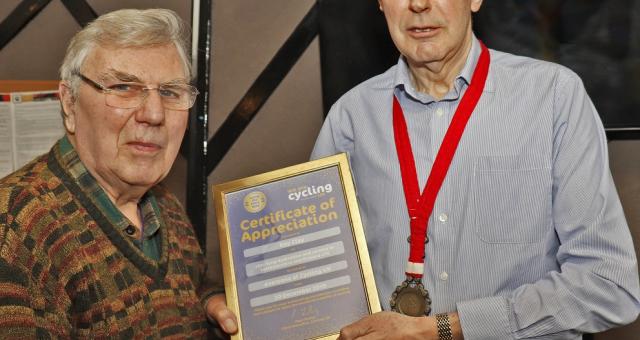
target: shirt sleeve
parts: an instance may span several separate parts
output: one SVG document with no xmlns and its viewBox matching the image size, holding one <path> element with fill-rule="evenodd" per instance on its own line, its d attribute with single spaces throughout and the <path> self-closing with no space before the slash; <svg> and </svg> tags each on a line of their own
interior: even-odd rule
<svg viewBox="0 0 640 340">
<path fill-rule="evenodd" d="M 350 154 L 353 150 L 353 132 L 351 120 L 349 116 L 342 106 L 340 100 L 333 105 L 324 123 L 318 136 L 313 150 L 310 159 L 316 159 L 333 155 L 343 152 Z"/>
<path fill-rule="evenodd" d="M 508 295 L 458 302 L 457 307 L 465 339 L 510 339 L 537 338 L 574 339 L 582 333 L 593 333 L 629 323 L 636 319 L 640 309 L 637 261 L 632 240 L 609 168 L 606 138 L 600 119 L 579 78 L 569 70 L 560 70 L 555 83 L 554 115 L 552 211 L 554 229 L 560 243 L 556 256 L 560 269 L 547 274 L 535 283 L 521 286 Z"/>
</svg>

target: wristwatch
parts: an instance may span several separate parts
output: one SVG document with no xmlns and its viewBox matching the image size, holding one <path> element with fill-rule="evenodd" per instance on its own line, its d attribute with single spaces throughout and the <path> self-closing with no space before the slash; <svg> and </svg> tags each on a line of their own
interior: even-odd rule
<svg viewBox="0 0 640 340">
<path fill-rule="evenodd" d="M 449 317 L 447 313 L 441 313 L 435 315 L 436 319 L 438 334 L 438 340 L 453 340 L 453 337 L 451 329 Z"/>
</svg>

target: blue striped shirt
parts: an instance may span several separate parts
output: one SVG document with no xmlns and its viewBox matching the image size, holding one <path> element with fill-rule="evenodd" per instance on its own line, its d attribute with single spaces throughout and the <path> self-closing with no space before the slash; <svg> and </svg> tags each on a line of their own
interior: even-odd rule
<svg viewBox="0 0 640 340">
<path fill-rule="evenodd" d="M 578 76 L 567 68 L 551 63 L 491 50 L 491 63 L 484 92 L 468 124 L 436 201 L 429 223 L 423 282 L 433 298 L 433 313 L 458 311 L 465 339 L 580 338 L 582 332 L 595 332 L 634 321 L 640 310 L 637 262 L 630 234 L 608 166 L 606 138 L 600 119 Z M 417 91 L 410 82 L 408 67 L 403 59 L 387 71 L 355 87 L 333 105 L 321 131 L 312 154 L 313 159 L 342 152 L 348 153 L 356 184 L 359 204 L 380 299 L 384 309 L 389 309 L 389 298 L 396 286 L 405 279 L 404 270 L 409 252 L 409 222 L 392 130 L 392 93 L 398 97 L 406 119 L 420 184 L 423 188 L 444 135 L 457 106 L 468 85 L 480 52 L 479 42 L 474 39 L 469 56 L 451 91 L 441 101 Z"/>
</svg>

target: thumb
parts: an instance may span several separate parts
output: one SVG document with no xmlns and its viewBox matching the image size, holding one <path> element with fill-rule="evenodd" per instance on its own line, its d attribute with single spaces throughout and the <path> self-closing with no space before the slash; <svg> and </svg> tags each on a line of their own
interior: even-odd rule
<svg viewBox="0 0 640 340">
<path fill-rule="evenodd" d="M 221 327 L 224 332 L 228 334 L 233 334 L 237 333 L 238 329 L 237 323 L 237 319 L 234 313 L 227 307 L 226 302 L 225 296 L 222 294 L 216 294 L 207 300 L 205 309 L 208 317 L 216 321 Z"/>
</svg>

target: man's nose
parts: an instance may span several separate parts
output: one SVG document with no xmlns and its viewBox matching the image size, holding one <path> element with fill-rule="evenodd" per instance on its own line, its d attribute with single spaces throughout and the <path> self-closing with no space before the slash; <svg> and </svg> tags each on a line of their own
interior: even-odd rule
<svg viewBox="0 0 640 340">
<path fill-rule="evenodd" d="M 157 89 L 148 89 L 146 94 L 147 94 L 141 107 L 136 113 L 136 120 L 142 123 L 146 123 L 150 125 L 159 125 L 164 121 L 165 117 L 165 109 L 163 104 L 162 99 Z"/>
<path fill-rule="evenodd" d="M 417 13 L 419 13 L 427 10 L 430 9 L 431 5 L 431 1 L 429 0 L 410 0 L 409 6 L 411 11 Z"/>
</svg>

